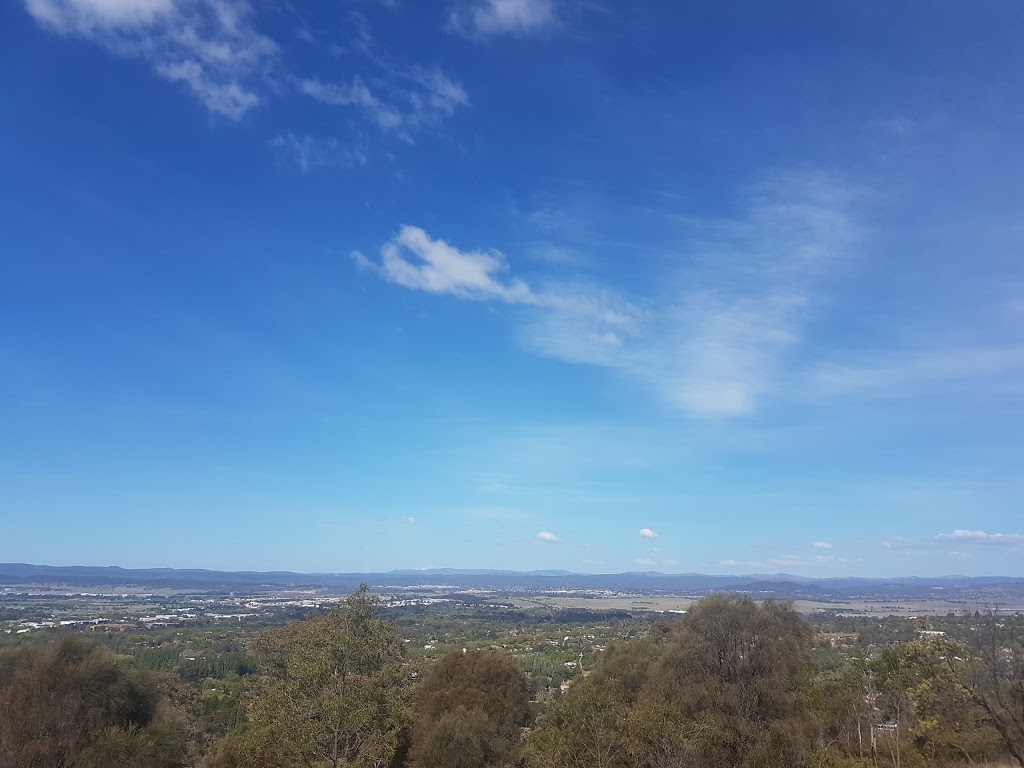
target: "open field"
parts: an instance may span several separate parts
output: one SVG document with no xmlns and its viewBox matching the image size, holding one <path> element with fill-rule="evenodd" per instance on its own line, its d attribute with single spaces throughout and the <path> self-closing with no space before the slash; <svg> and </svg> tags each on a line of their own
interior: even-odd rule
<svg viewBox="0 0 1024 768">
<path fill-rule="evenodd" d="M 504 604 L 524 609 L 543 607 L 600 610 L 661 611 L 672 611 L 687 610 L 699 597 L 671 596 L 621 595 L 612 597 L 590 597 L 552 596 L 520 597 L 502 600 Z"/>
<path fill-rule="evenodd" d="M 1013 613 L 1024 612 L 1024 601 L 1013 601 L 996 605 L 992 603 L 918 599 L 902 601 L 887 599 L 876 601 L 865 600 L 835 601 L 801 600 L 794 600 L 794 605 L 800 612 L 808 614 L 823 611 L 829 611 L 841 614 L 877 616 L 901 616 L 961 614 L 965 611 L 978 610 L 984 612 L 995 609 L 1001 612 Z M 667 612 L 687 610 L 699 597 L 689 596 L 646 595 L 618 595 L 609 597 L 546 596 L 518 597 L 502 601 L 522 609 L 541 607 L 567 609 L 650 611 L 662 611 Z"/>
</svg>

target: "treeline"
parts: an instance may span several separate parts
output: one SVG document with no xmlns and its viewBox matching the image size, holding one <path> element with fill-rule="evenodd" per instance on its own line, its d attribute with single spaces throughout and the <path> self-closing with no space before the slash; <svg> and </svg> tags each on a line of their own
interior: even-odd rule
<svg viewBox="0 0 1024 768">
<path fill-rule="evenodd" d="M 489 651 L 453 652 L 435 662 L 409 655 L 394 623 L 381 619 L 375 601 L 364 586 L 338 608 L 261 634 L 248 654 L 224 659 L 235 670 L 257 658 L 259 673 L 245 676 L 244 705 L 231 720 L 232 731 L 215 741 L 203 740 L 182 690 L 79 637 L 0 653 L 0 768 L 184 767 L 221 768 L 318 768 L 346 766 L 385 768 L 756 768 L 965 765 L 1001 760 L 1024 764 L 1024 659 L 1015 621 L 980 617 L 968 643 L 939 637 L 888 646 L 872 657 L 848 657 L 823 669 L 816 661 L 813 629 L 788 603 L 719 596 L 705 598 L 682 619 L 656 625 L 646 638 L 610 644 L 595 672 L 577 678 L 567 692 L 544 706 L 534 700 L 519 661 L 508 653 Z M 209 705 L 217 692 L 203 689 Z"/>
</svg>

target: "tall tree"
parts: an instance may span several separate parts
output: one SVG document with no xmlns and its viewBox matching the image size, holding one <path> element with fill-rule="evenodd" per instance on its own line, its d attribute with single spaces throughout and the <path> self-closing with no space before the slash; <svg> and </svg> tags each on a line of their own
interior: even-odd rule
<svg viewBox="0 0 1024 768">
<path fill-rule="evenodd" d="M 998 733 L 1007 751 L 1020 765 L 1024 767 L 1024 646 L 1020 616 L 1002 617 L 993 612 L 982 619 L 968 646 L 969 658 L 966 664 L 956 665 L 949 659 L 954 669 L 958 671 L 963 689 L 967 696 L 986 713 L 992 726 Z"/>
<path fill-rule="evenodd" d="M 573 686 L 569 693 L 550 705 L 539 726 L 530 736 L 525 751 L 527 763 L 532 768 L 614 768 L 622 763 L 617 760 L 620 751 L 617 724 L 628 709 L 622 699 L 602 690 L 585 680 Z"/>
<path fill-rule="evenodd" d="M 387 766 L 393 762 L 408 724 L 407 705 L 414 676 L 403 655 L 403 644 L 392 624 L 377 617 L 376 601 L 364 584 L 341 605 L 327 614 L 316 615 L 263 634 L 257 645 L 263 657 L 263 685 L 251 703 L 250 728 L 224 746 L 230 754 L 220 756 L 222 763 L 265 768 L 290 768 L 300 766 Z"/>
<path fill-rule="evenodd" d="M 633 642 L 618 646 L 590 678 L 579 683 L 546 713 L 527 751 L 530 763 L 537 766 L 680 768 L 787 768 L 799 764 L 814 747 L 815 724 L 807 701 L 814 668 L 810 654 L 812 635 L 809 625 L 786 603 L 767 601 L 761 606 L 749 598 L 716 596 L 703 599 L 657 643 Z"/>
<path fill-rule="evenodd" d="M 413 703 L 414 719 L 412 753 L 415 764 L 424 768 L 480 768 L 501 764 L 519 744 L 521 728 L 530 720 L 528 679 L 507 654 L 475 651 L 468 653 L 450 653 L 430 668 L 415 693 Z"/>
<path fill-rule="evenodd" d="M 683 720 L 701 723 L 695 734 L 704 764 L 724 766 L 789 766 L 797 764 L 812 742 L 813 726 L 807 701 L 814 669 L 810 652 L 813 634 L 807 622 L 787 603 L 769 600 L 759 605 L 748 597 L 712 596 L 698 602 L 680 624 L 666 652 L 654 670 L 647 693 L 655 700 L 674 707 Z"/>
</svg>

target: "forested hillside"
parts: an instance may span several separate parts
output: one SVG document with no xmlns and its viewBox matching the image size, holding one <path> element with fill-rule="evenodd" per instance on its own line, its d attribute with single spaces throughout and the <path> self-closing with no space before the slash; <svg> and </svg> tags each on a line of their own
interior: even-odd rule
<svg viewBox="0 0 1024 768">
<path fill-rule="evenodd" d="M 637 636 L 610 644 L 595 662 L 565 663 L 568 679 L 561 685 L 527 674 L 518 654 L 477 644 L 436 658 L 413 652 L 400 626 L 381 617 L 375 599 L 364 586 L 335 609 L 262 632 L 240 647 L 225 647 L 220 666 L 191 657 L 175 660 L 173 673 L 157 654 L 118 654 L 76 634 L 48 642 L 26 642 L 0 651 L 0 768 L 182 767 L 209 768 L 316 768 L 346 766 L 429 768 L 479 768 L 494 766 L 601 768 L 785 768 L 789 766 L 963 766 L 987 763 L 1024 764 L 1024 678 L 1022 674 L 1021 617 L 975 616 L 962 623 L 963 632 L 921 631 L 904 638 L 883 636 L 868 649 L 842 643 L 853 635 L 820 632 L 786 602 L 731 596 L 706 597 L 682 618 L 652 622 Z"/>
</svg>

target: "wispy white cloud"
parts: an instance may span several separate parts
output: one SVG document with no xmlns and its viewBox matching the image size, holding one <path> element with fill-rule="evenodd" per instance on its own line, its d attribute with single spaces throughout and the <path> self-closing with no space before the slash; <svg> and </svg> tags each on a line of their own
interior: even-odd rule
<svg viewBox="0 0 1024 768">
<path fill-rule="evenodd" d="M 827 550 L 833 548 L 833 546 L 830 542 L 822 541 L 815 541 L 812 545 L 814 548 Z"/>
<path fill-rule="evenodd" d="M 316 78 L 302 80 L 298 81 L 298 89 L 303 93 L 325 104 L 340 106 L 354 106 L 361 109 L 378 125 L 384 129 L 396 128 L 404 122 L 401 113 L 391 105 L 386 104 L 373 94 L 360 77 L 354 76 L 350 82 L 342 84 L 332 83 L 325 83 Z"/>
<path fill-rule="evenodd" d="M 197 60 L 186 60 L 171 64 L 156 65 L 156 71 L 171 82 L 182 82 L 188 85 L 197 97 L 212 111 L 234 119 L 240 118 L 250 109 L 259 103 L 259 97 L 254 93 L 244 88 L 234 81 L 226 82 L 218 82 Z"/>
<path fill-rule="evenodd" d="M 304 173 L 320 168 L 339 167 L 348 167 L 365 164 L 366 156 L 362 149 L 344 145 L 335 137 L 320 138 L 308 135 L 298 135 L 288 132 L 277 136 L 270 142 L 271 146 L 279 152 L 282 161 L 295 165 Z"/>
<path fill-rule="evenodd" d="M 560 543 L 560 538 L 555 534 L 549 531 L 540 531 L 536 537 L 540 540 L 544 542 L 551 543 Z"/>
<path fill-rule="evenodd" d="M 815 284 L 857 236 L 848 208 L 855 192 L 822 174 L 780 174 L 758 185 L 749 200 L 746 215 L 738 220 L 707 222 L 700 228 L 702 238 L 680 262 L 690 266 L 653 296 L 634 301 L 622 297 L 606 286 L 582 283 L 545 284 L 539 289 L 511 276 L 508 260 L 499 251 L 462 251 L 409 225 L 383 247 L 378 271 L 389 281 L 410 288 L 474 299 L 498 300 L 527 307 L 516 336 L 529 351 L 568 362 L 606 367 L 636 381 L 676 408 L 697 415 L 731 415 L 753 412 L 765 394 L 781 387 L 782 360 L 801 341 L 803 324 L 813 300 Z M 355 259 L 363 266 L 374 264 L 360 254 Z"/>
<path fill-rule="evenodd" d="M 27 11 L 43 26 L 65 36 L 87 38 L 120 55 L 143 58 L 164 79 L 185 84 L 210 111 L 237 120 L 262 101 L 256 86 L 278 54 L 278 46 L 268 37 L 257 30 L 253 22 L 253 9 L 246 0 L 26 0 Z"/>
<path fill-rule="evenodd" d="M 766 560 L 769 565 L 784 567 L 791 566 L 801 566 L 807 563 L 801 558 L 795 555 L 783 555 L 783 556 Z"/>
<path fill-rule="evenodd" d="M 936 540 L 957 542 L 967 544 L 1004 545 L 1016 546 L 1024 544 L 1024 534 L 1018 533 L 988 533 L 983 530 L 962 530 L 958 529 L 950 533 L 943 533 L 936 536 Z"/>
<path fill-rule="evenodd" d="M 409 516 L 404 516 L 399 518 L 399 522 L 404 525 L 415 525 L 417 521 L 415 517 Z"/>
<path fill-rule="evenodd" d="M 812 371 L 812 380 L 821 391 L 832 395 L 857 393 L 884 397 L 906 395 L 917 396 L 925 385 L 932 390 L 938 385 L 982 379 L 992 380 L 997 377 L 1007 377 L 1013 374 L 1011 387 L 1016 391 L 1024 374 L 1024 345 L 1016 346 L 985 346 L 902 350 L 897 353 L 888 353 L 869 362 L 846 364 L 831 362 L 820 365 Z M 994 391 L 994 387 L 987 387 L 988 392 Z"/>
<path fill-rule="evenodd" d="M 396 133 L 409 140 L 414 131 L 437 124 L 453 115 L 458 108 L 469 105 L 469 98 L 462 85 L 436 69 L 416 69 L 408 73 L 397 70 L 386 72 L 382 84 L 374 91 L 361 76 L 354 76 L 347 82 L 325 82 L 316 77 L 297 80 L 298 91 L 327 105 L 350 107 L 357 109 L 382 130 Z"/>
<path fill-rule="evenodd" d="M 961 561 L 966 561 L 975 559 L 975 554 L 971 552 L 966 552 L 958 550 L 946 551 L 943 556 L 950 560 Z"/>
<path fill-rule="evenodd" d="M 634 561 L 636 565 L 645 566 L 652 566 L 656 565 L 656 561 L 652 559 L 646 558 L 638 558 Z"/>
<path fill-rule="evenodd" d="M 29 13 L 44 27 L 64 36 L 87 38 L 120 55 L 144 59 L 164 79 L 185 85 L 211 112 L 237 120 L 272 95 L 291 87 L 326 104 L 349 107 L 381 129 L 410 141 L 413 132 L 439 123 L 470 103 L 463 86 L 438 69 L 397 63 L 376 53 L 370 31 L 355 23 L 368 74 L 351 73 L 339 83 L 317 77 L 293 77 L 286 73 L 278 44 L 256 28 L 256 13 L 250 0 L 24 0 Z M 284 134 L 299 162 L 318 166 L 351 164 L 358 159 L 324 139 L 319 147 L 298 146 Z"/>
<path fill-rule="evenodd" d="M 658 534 L 649 528 L 642 528 L 639 532 L 640 536 L 647 539 L 654 539 L 659 538 L 659 534 Z"/>
<path fill-rule="evenodd" d="M 458 5 L 451 11 L 449 25 L 452 30 L 470 37 L 483 38 L 504 34 L 519 35 L 535 34 L 550 29 L 559 23 L 552 0 L 472 0 Z"/>
<path fill-rule="evenodd" d="M 749 197 L 745 214 L 733 220 L 690 222 L 697 234 L 688 251 L 680 254 L 680 273 L 665 280 L 666 289 L 642 302 L 645 309 L 630 312 L 632 326 L 611 332 L 582 315 L 561 310 L 537 314 L 520 335 L 526 346 L 542 354 L 571 362 L 584 362 L 608 367 L 645 385 L 666 402 L 699 416 L 752 413 L 766 394 L 781 387 L 783 359 L 801 342 L 803 327 L 817 297 L 819 283 L 830 267 L 843 258 L 858 235 L 851 211 L 858 191 L 822 173 L 776 174 L 755 187 Z"/>
<path fill-rule="evenodd" d="M 431 124 L 452 116 L 458 108 L 468 106 L 470 100 L 463 86 L 438 69 L 415 68 L 406 76 L 410 81 L 418 85 L 418 89 L 407 91 L 405 98 L 411 103 L 412 122 L 416 125 Z"/>
<path fill-rule="evenodd" d="M 97 29 L 129 28 L 151 24 L 157 18 L 168 15 L 174 10 L 174 0 L 26 0 L 26 6 L 33 16 L 64 33 L 90 31 Z"/>
<path fill-rule="evenodd" d="M 740 567 L 765 569 L 770 568 L 803 568 L 819 566 L 830 564 L 844 564 L 859 561 L 855 559 L 837 557 L 833 555 L 816 555 L 811 558 L 805 558 L 792 554 L 787 554 L 761 560 L 742 560 L 730 559 L 719 561 L 719 565 L 730 567 Z"/>
</svg>

